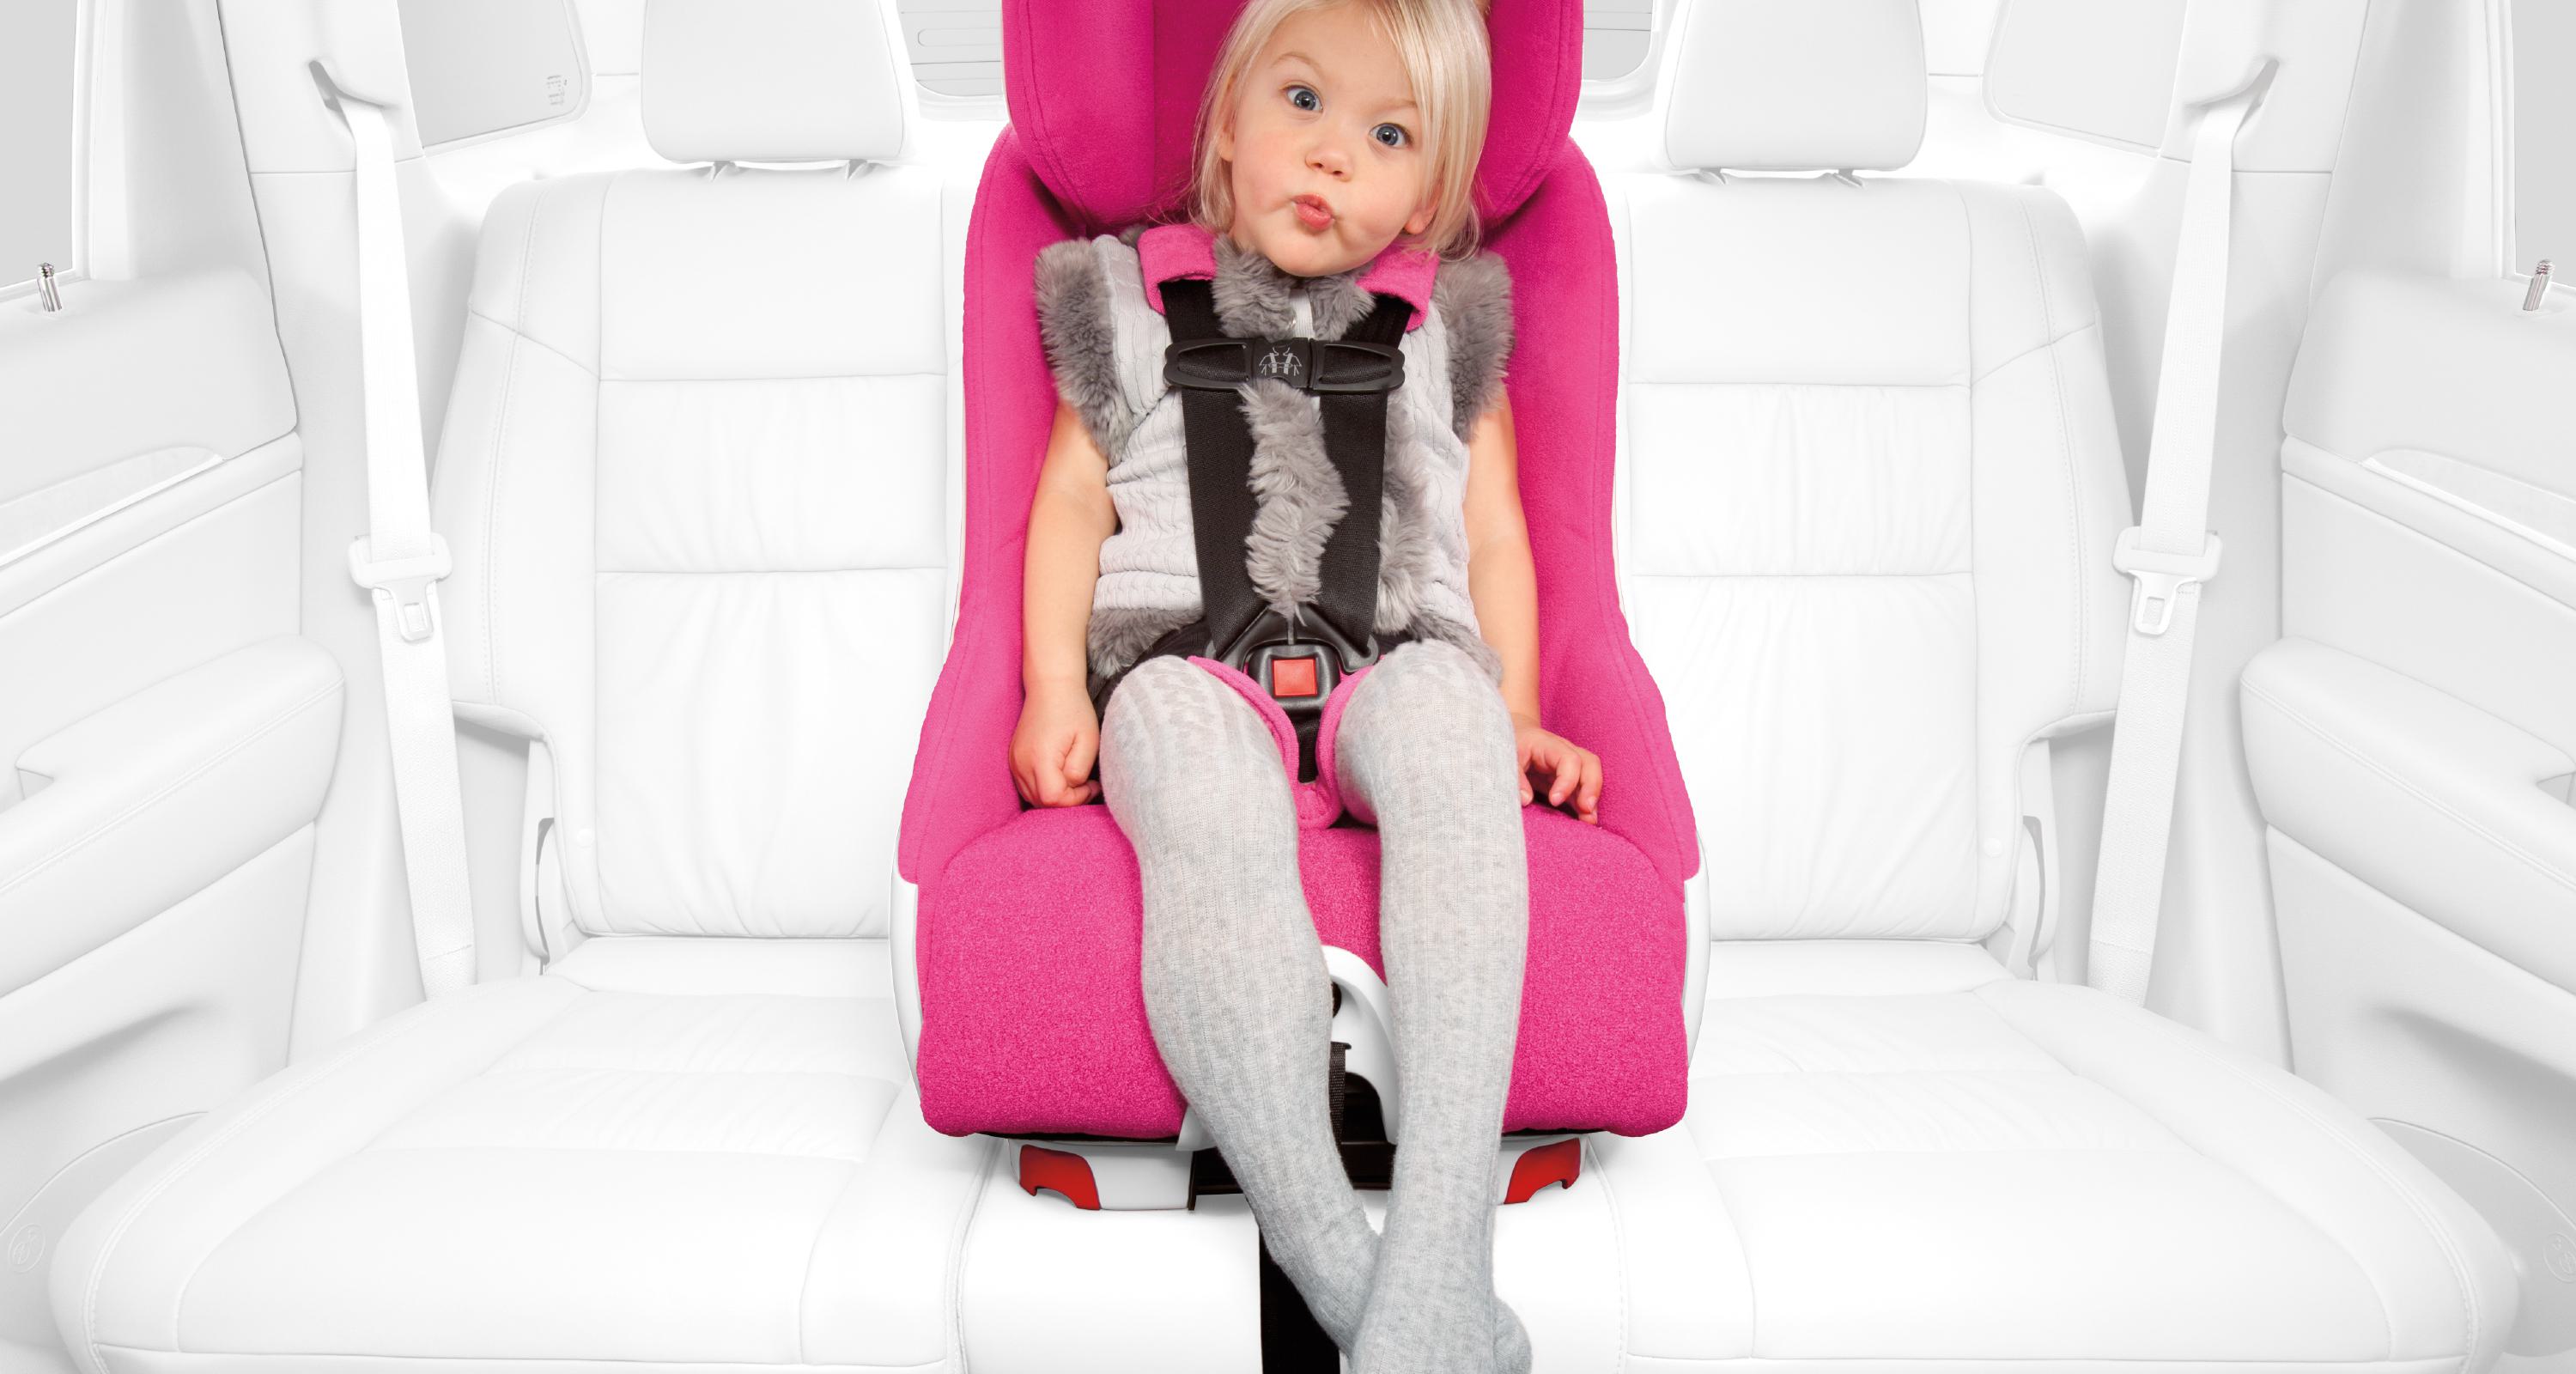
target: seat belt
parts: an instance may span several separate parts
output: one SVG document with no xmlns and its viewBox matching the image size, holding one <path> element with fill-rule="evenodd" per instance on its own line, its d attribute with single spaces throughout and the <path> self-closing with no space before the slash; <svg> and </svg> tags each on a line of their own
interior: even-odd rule
<svg viewBox="0 0 2576 1374">
<path fill-rule="evenodd" d="M 2208 496 L 2215 442 L 2229 263 L 2235 139 L 2268 85 L 2275 64 L 2269 62 L 2240 90 L 2206 106 L 2194 138 L 2178 240 L 2140 523 L 2119 535 L 2111 561 L 2134 581 L 2091 920 L 2088 983 L 2134 1004 L 2146 999 L 2161 905 L 2200 591 L 2219 566 L 2222 542 L 2207 528 Z"/>
<path fill-rule="evenodd" d="M 416 948 L 425 996 L 437 998 L 474 982 L 474 936 L 446 656 L 435 586 L 453 567 L 447 544 L 431 527 L 414 354 L 408 276 L 390 124 L 385 109 L 342 93 L 337 96 L 355 149 L 356 250 L 369 527 L 348 550 L 351 577 L 374 596 L 383 671 L 387 729 Z"/>
</svg>

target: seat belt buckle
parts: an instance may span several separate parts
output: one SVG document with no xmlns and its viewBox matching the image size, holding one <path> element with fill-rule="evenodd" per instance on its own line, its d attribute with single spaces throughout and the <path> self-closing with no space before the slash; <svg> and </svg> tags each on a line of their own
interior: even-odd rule
<svg viewBox="0 0 2576 1374">
<path fill-rule="evenodd" d="M 371 536 L 361 535 L 350 544 L 348 558 L 351 577 L 358 586 L 391 598 L 397 632 L 406 643 L 421 643 L 435 635 L 437 627 L 431 588 L 451 573 L 453 564 L 449 547 L 441 534 L 429 533 L 430 551 L 414 557 L 379 561 L 372 556 Z"/>
<path fill-rule="evenodd" d="M 2207 582 L 2218 571 L 2223 544 L 2215 533 L 2205 533 L 2203 548 L 2195 553 L 2168 553 L 2141 548 L 2142 527 L 2133 526 L 2122 531 L 2117 538 L 2111 560 L 2114 567 L 2134 580 L 2131 629 L 2150 638 L 2163 635 L 2170 629 L 2176 602 L 2184 589 Z"/>
</svg>

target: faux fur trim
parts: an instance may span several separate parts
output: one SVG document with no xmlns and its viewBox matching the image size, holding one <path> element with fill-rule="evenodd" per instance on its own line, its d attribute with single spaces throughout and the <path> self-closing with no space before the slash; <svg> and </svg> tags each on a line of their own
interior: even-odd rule
<svg viewBox="0 0 2576 1374">
<path fill-rule="evenodd" d="M 1434 284 L 1433 301 L 1447 328 L 1453 429 L 1463 439 L 1500 392 L 1515 338 L 1509 270 L 1499 255 L 1482 251 L 1469 259 L 1444 265 Z"/>
<path fill-rule="evenodd" d="M 1473 627 L 1460 624 L 1436 613 L 1425 613 L 1411 626 L 1416 639 L 1449 643 L 1463 650 L 1487 680 L 1499 686 L 1502 678 L 1502 667 L 1498 655 Z"/>
<path fill-rule="evenodd" d="M 1087 651 L 1091 673 L 1106 678 L 1133 664 L 1148 649 L 1169 633 L 1199 617 L 1191 610 L 1096 607 L 1091 612 L 1087 633 Z"/>
<path fill-rule="evenodd" d="M 1287 272 L 1259 253 L 1238 248 L 1228 237 L 1219 236 L 1213 241 L 1218 266 L 1211 294 L 1221 322 L 1236 336 L 1283 337 L 1295 334 L 1294 289 L 1302 283 L 1307 287 L 1313 314 L 1314 338 L 1339 339 L 1373 310 L 1376 296 L 1357 285 L 1367 265 L 1333 276 L 1301 279 Z"/>
<path fill-rule="evenodd" d="M 1328 455 L 1316 409 L 1303 394 L 1276 380 L 1257 380 L 1241 388 L 1242 404 L 1254 442 L 1249 481 L 1258 503 L 1247 537 L 1246 571 L 1256 590 L 1283 617 L 1319 597 L 1321 586 L 1321 559 L 1328 535 L 1349 508 L 1348 492 Z"/>
<path fill-rule="evenodd" d="M 1125 433 L 1125 409 L 1119 384 L 1109 288 L 1096 246 L 1090 240 L 1066 240 L 1047 245 L 1037 253 L 1034 272 L 1035 301 L 1042 343 L 1061 398 L 1080 416 L 1104 455 L 1114 456 Z"/>
</svg>

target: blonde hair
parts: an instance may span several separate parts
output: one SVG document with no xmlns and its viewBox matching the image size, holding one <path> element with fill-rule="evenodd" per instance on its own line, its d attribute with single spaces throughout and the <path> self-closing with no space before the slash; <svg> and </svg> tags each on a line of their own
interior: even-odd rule
<svg viewBox="0 0 2576 1374">
<path fill-rule="evenodd" d="M 1464 258 L 1475 250 L 1480 228 L 1474 201 L 1475 176 L 1489 122 L 1491 87 L 1488 38 L 1481 0 L 1250 0 L 1227 33 L 1199 110 L 1194 135 L 1194 163 L 1189 205 L 1192 220 L 1212 233 L 1223 234 L 1232 226 L 1234 210 L 1227 164 L 1217 153 L 1215 131 L 1233 106 L 1247 71 L 1280 26 L 1296 14 L 1350 3 L 1367 6 L 1408 74 L 1422 116 L 1432 220 L 1415 242 L 1446 259 Z"/>
</svg>

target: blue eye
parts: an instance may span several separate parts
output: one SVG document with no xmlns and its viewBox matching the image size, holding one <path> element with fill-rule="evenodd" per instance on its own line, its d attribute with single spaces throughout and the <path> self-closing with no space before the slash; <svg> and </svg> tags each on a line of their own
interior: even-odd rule
<svg viewBox="0 0 2576 1374">
<path fill-rule="evenodd" d="M 1300 110 L 1312 112 L 1320 108 L 1320 97 L 1312 88 L 1302 85 L 1292 85 L 1285 90 L 1289 102 Z"/>
<path fill-rule="evenodd" d="M 1409 136 L 1402 126 L 1391 123 L 1383 123 L 1376 126 L 1371 132 L 1371 136 L 1388 148 L 1402 148 L 1409 142 Z"/>
</svg>

